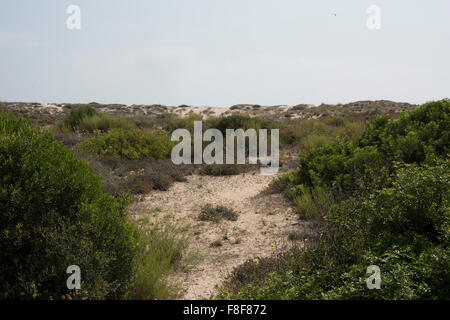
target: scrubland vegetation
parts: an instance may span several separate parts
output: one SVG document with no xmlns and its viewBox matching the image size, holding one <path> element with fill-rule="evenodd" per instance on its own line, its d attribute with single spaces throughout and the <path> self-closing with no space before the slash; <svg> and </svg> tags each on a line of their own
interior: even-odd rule
<svg viewBox="0 0 450 320">
<path fill-rule="evenodd" d="M 296 202 L 300 214 L 307 218 L 316 220 L 318 229 L 314 237 L 304 240 L 308 244 L 305 249 L 270 259 L 266 262 L 252 266 L 257 277 L 248 281 L 242 281 L 252 261 L 236 269 L 221 287 L 220 298 L 257 299 L 450 299 L 450 254 L 449 250 L 450 222 L 450 175 L 448 159 L 450 143 L 450 101 L 443 100 L 426 104 L 414 110 L 403 113 L 399 119 L 391 120 L 386 116 L 380 116 L 370 122 L 360 137 L 340 140 L 300 155 L 298 169 L 281 177 L 286 193 Z M 368 277 L 366 270 L 369 265 L 377 265 L 381 268 L 382 290 L 368 290 L 365 281 Z M 257 268 L 264 268 L 264 272 L 258 272 Z"/>
<path fill-rule="evenodd" d="M 68 298 L 73 299 L 172 298 L 176 292 L 164 278 L 173 268 L 181 267 L 185 257 L 187 240 L 177 229 L 164 222 L 150 228 L 134 222 L 126 209 L 132 198 L 126 195 L 115 197 L 103 192 L 101 180 L 84 160 L 77 158 L 73 152 L 54 139 L 49 133 L 30 126 L 27 121 L 10 115 L 2 111 L 0 115 L 0 174 L 2 178 L 0 186 L 1 233 L 0 246 L 0 294 L 3 299 L 53 299 Z M 66 267 L 76 264 L 83 270 L 83 290 L 67 293 L 66 282 Z"/>
<path fill-rule="evenodd" d="M 281 154 L 299 155 L 295 167 L 285 163 L 283 170 L 288 171 L 270 185 L 267 193 L 282 193 L 295 204 L 300 218 L 312 221 L 315 229 L 309 234 L 292 234 L 291 239 L 298 245 L 269 257 L 252 259 L 233 270 L 219 289 L 218 298 L 241 299 L 450 299 L 450 251 L 450 176 L 448 159 L 450 142 L 450 103 L 448 99 L 425 104 L 392 120 L 388 115 L 374 116 L 368 121 L 340 114 L 313 119 L 272 118 L 235 114 L 204 119 L 202 129 L 280 129 Z M 173 271 L 188 268 L 192 262 L 188 236 L 183 228 L 163 219 L 152 222 L 132 217 L 128 204 L 155 190 L 168 190 L 174 181 L 183 181 L 192 173 L 215 176 L 237 175 L 252 169 L 247 165 L 173 165 L 169 158 L 173 144 L 170 140 L 170 132 L 181 127 L 193 131 L 194 121 L 202 120 L 202 115 L 192 113 L 183 117 L 169 113 L 153 116 L 122 116 L 100 113 L 90 105 L 75 108 L 60 122 L 44 129 L 30 125 L 28 121 L 0 110 L 0 298 L 7 299 L 128 299 L 168 299 L 181 297 L 180 286 L 167 278 Z M 199 213 L 198 219 L 209 221 L 238 220 L 238 213 L 231 208 L 220 206 L 206 206 Z M 66 285 L 66 267 L 72 264 L 79 265 L 83 271 L 83 290 L 68 292 Z M 381 268 L 382 290 L 367 290 L 365 280 L 368 265 L 377 265 Z"/>
<path fill-rule="evenodd" d="M 101 191 L 101 181 L 85 161 L 79 160 L 71 151 L 55 140 L 47 133 L 42 133 L 38 129 L 30 127 L 27 122 L 2 112 L 0 116 L 0 142 L 1 199 L 0 203 L 1 217 L 1 254 L 0 291 L 5 298 L 59 298 L 67 292 L 64 286 L 67 266 L 74 264 L 81 266 L 85 270 L 84 289 L 83 294 L 90 298 L 116 298 L 124 296 L 130 289 L 138 235 L 128 218 L 126 207 L 129 200 L 124 197 L 117 200 Z"/>
</svg>

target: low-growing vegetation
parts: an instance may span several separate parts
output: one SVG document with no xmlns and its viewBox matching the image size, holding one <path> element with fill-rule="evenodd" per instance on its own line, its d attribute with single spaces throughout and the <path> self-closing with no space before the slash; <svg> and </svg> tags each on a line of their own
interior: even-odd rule
<svg viewBox="0 0 450 320">
<path fill-rule="evenodd" d="M 68 132 L 91 133 L 100 132 L 106 132 L 112 129 L 131 129 L 135 127 L 134 123 L 131 122 L 123 117 L 120 117 L 115 115 L 103 114 L 99 114 L 96 109 L 90 106 L 83 106 L 72 109 L 63 122 L 56 126 L 54 130 L 56 133 L 61 132 L 63 133 Z"/>
<path fill-rule="evenodd" d="M 139 255 L 137 259 L 137 269 L 133 281 L 133 287 L 128 298 L 140 300 L 151 300 L 172 299 L 179 298 L 182 294 L 180 284 L 173 281 L 169 281 L 168 276 L 174 271 L 186 269 L 196 261 L 196 254 L 188 249 L 189 239 L 185 229 L 165 219 L 150 225 L 148 218 L 142 218 L 138 220 L 138 226 L 141 236 L 139 244 Z"/>
<path fill-rule="evenodd" d="M 89 161 L 90 165 L 102 178 L 103 186 L 103 190 L 108 193 L 117 197 L 130 193 L 136 195 L 142 195 L 147 194 L 153 190 L 167 190 L 175 182 L 182 182 L 186 181 L 186 176 L 192 174 L 194 169 L 193 166 L 178 166 L 173 164 L 169 159 L 155 160 L 150 158 L 139 160 L 124 160 L 119 157 L 109 156 L 99 156 L 84 152 L 77 152 L 78 156 Z"/>
<path fill-rule="evenodd" d="M 303 249 L 296 247 L 294 247 L 288 250 L 276 252 L 271 256 L 267 257 L 256 257 L 246 261 L 238 267 L 232 270 L 220 287 L 220 291 L 219 298 L 232 298 L 239 296 L 241 289 L 250 286 L 258 288 L 264 285 L 267 279 L 267 276 L 281 270 L 286 270 L 288 266 L 295 258 L 304 253 Z"/>
<path fill-rule="evenodd" d="M 214 206 L 212 205 L 207 205 L 203 207 L 202 207 L 201 211 L 199 215 L 199 219 L 203 221 L 211 221 L 218 222 L 224 219 L 232 221 L 236 221 L 238 218 L 238 213 L 236 212 L 231 208 L 221 205 Z"/>
</svg>

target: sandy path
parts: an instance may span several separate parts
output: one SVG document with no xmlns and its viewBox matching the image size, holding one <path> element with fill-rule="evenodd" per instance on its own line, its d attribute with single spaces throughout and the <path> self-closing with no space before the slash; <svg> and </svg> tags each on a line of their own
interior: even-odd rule
<svg viewBox="0 0 450 320">
<path fill-rule="evenodd" d="M 167 191 L 160 191 L 152 193 L 139 204 L 141 207 L 140 214 L 148 214 L 160 217 L 172 213 L 176 219 L 190 225 L 193 236 L 191 246 L 197 250 L 203 258 L 197 266 L 186 274 L 176 276 L 181 280 L 185 294 L 184 299 L 195 299 L 206 298 L 215 293 L 215 286 L 220 283 L 224 276 L 236 266 L 251 258 L 269 256 L 275 249 L 279 248 L 288 242 L 287 237 L 289 232 L 304 227 L 295 214 L 291 205 L 281 194 L 260 194 L 275 176 L 264 176 L 257 174 L 248 173 L 234 176 L 217 177 L 193 175 L 189 177 L 187 182 L 177 182 Z M 240 214 L 237 221 L 208 222 L 199 221 L 197 217 L 201 208 L 205 204 L 224 205 L 232 208 Z M 215 240 L 220 240 L 222 246 L 210 246 Z"/>
</svg>

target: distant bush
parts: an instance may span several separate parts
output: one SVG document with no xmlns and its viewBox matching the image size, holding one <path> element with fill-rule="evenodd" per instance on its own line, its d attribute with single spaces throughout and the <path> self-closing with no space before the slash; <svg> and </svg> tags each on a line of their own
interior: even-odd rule
<svg viewBox="0 0 450 320">
<path fill-rule="evenodd" d="M 238 214 L 232 209 L 225 206 L 219 205 L 214 207 L 214 206 L 208 204 L 202 207 L 201 212 L 199 215 L 199 219 L 205 221 L 210 220 L 208 221 L 213 221 L 217 222 L 223 219 L 231 220 L 232 221 L 236 221 L 238 217 Z"/>
<path fill-rule="evenodd" d="M 123 129 L 132 129 L 136 127 L 124 118 L 112 115 L 104 114 L 99 115 L 95 116 L 85 119 L 78 127 L 79 131 L 84 132 L 92 133 L 97 132 L 106 132 L 112 129 L 122 128 Z"/>
<path fill-rule="evenodd" d="M 0 261 L 0 294 L 1 298 L 20 299 L 48 299 L 52 297 L 58 299 L 69 292 L 66 286 L 67 275 L 66 270 L 69 265 L 79 265 L 82 271 L 82 285 L 83 295 L 90 298 L 125 298 L 130 288 L 136 250 L 135 245 L 138 235 L 136 230 L 129 222 L 126 207 L 128 200 L 123 198 L 119 201 L 102 192 L 100 178 L 95 175 L 86 162 L 75 157 L 73 153 L 51 137 L 49 133 L 42 133 L 37 129 L 30 127 L 25 120 L 18 119 L 8 114 L 0 113 Z"/>
<path fill-rule="evenodd" d="M 106 114 L 99 114 L 92 106 L 82 106 L 71 110 L 70 114 L 66 118 L 60 125 L 56 127 L 56 132 L 65 132 L 69 131 L 76 132 L 87 133 L 106 132 L 112 129 L 122 128 L 123 129 L 131 129 L 135 128 L 135 124 L 122 117 Z"/>
<path fill-rule="evenodd" d="M 180 116 L 176 114 L 170 113 L 166 113 L 159 115 L 156 122 L 161 123 L 163 129 L 170 133 L 177 129 L 182 129 L 180 128 L 187 129 L 193 132 L 194 126 L 194 121 L 202 121 L 203 116 L 196 113 L 192 112 L 184 116 Z"/>
<path fill-rule="evenodd" d="M 83 106 L 76 108 L 71 110 L 71 111 L 64 121 L 63 120 L 62 126 L 69 129 L 73 131 L 76 131 L 79 127 L 83 121 L 92 117 L 97 116 L 99 115 L 95 108 L 94 108 L 90 106 Z"/>
<path fill-rule="evenodd" d="M 80 144 L 80 149 L 86 151 L 94 153 L 98 155 L 107 156 L 119 156 L 125 159 L 139 159 L 148 156 L 150 156 L 155 159 L 162 159 L 169 156 L 172 148 L 173 144 L 166 132 L 134 129 L 129 130 L 119 129 L 113 129 L 106 133 L 98 136 L 87 139 Z"/>
<path fill-rule="evenodd" d="M 403 113 L 398 120 L 391 120 L 384 116 L 372 120 L 361 137 L 337 142 L 311 150 L 308 154 L 300 156 L 300 165 L 294 173 L 287 173 L 280 178 L 288 185 L 290 197 L 295 200 L 300 211 L 309 217 L 322 219 L 324 224 L 317 242 L 309 246 L 307 251 L 292 258 L 285 268 L 265 277 L 263 282 L 248 283 L 230 292 L 225 285 L 220 297 L 246 299 L 450 299 L 450 275 L 448 267 L 450 260 L 450 173 L 448 157 L 450 144 L 449 99 L 424 104 L 415 110 Z M 380 266 L 382 282 L 380 290 L 368 290 L 365 281 L 368 276 L 365 271 L 370 264 Z"/>
<path fill-rule="evenodd" d="M 271 127 L 269 123 L 263 120 L 251 117 L 247 115 L 236 114 L 232 114 L 232 115 L 224 117 L 214 117 L 207 120 L 207 126 L 211 128 L 215 128 L 221 131 L 225 136 L 226 132 L 226 129 L 241 129 L 245 130 L 249 129 L 253 129 L 257 130 L 262 129 L 268 129 Z"/>
<path fill-rule="evenodd" d="M 342 116 L 333 116 L 329 117 L 326 117 L 320 121 L 329 126 L 340 127 L 344 127 L 349 124 L 350 120 Z"/>
<path fill-rule="evenodd" d="M 326 117 L 319 119 L 295 120 L 290 120 L 286 123 L 280 124 L 280 141 L 281 145 L 286 145 L 299 146 L 300 152 L 304 153 L 308 152 L 315 148 L 325 146 L 337 140 L 342 139 L 359 137 L 362 133 L 365 125 L 364 122 L 351 120 L 341 116 L 335 116 L 331 117 Z"/>
</svg>

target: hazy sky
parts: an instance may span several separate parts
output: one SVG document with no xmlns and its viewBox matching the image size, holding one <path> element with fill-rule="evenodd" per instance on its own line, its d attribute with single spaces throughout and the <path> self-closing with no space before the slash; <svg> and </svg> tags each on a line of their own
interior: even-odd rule
<svg viewBox="0 0 450 320">
<path fill-rule="evenodd" d="M 239 103 L 256 103 L 265 105 L 311 103 L 343 103 L 358 100 L 385 99 L 418 103 L 450 96 L 450 0 L 370 0 L 307 0 L 115 0 L 0 0 L 0 101 L 83 102 L 178 105 L 182 104 L 227 106 Z M 81 8 L 81 30 L 68 30 L 66 8 L 73 3 Z M 381 8 L 381 30 L 368 30 L 366 8 L 374 4 Z"/>
</svg>

